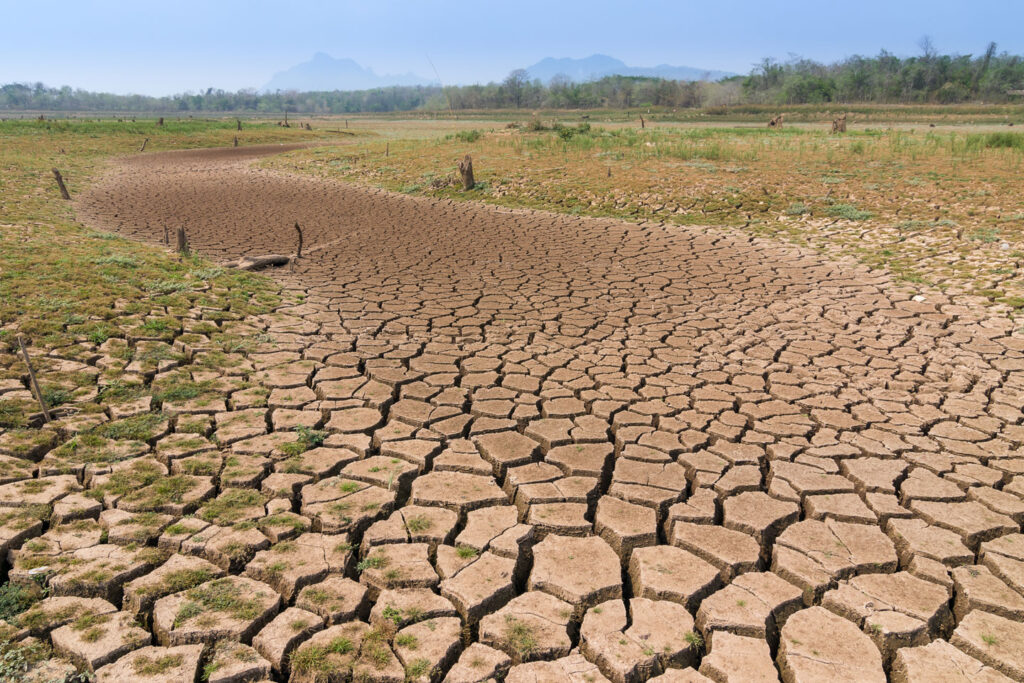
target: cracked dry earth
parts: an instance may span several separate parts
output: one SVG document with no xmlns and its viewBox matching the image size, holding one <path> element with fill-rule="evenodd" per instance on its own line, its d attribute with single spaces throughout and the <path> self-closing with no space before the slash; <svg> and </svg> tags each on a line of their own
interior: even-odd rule
<svg viewBox="0 0 1024 683">
<path fill-rule="evenodd" d="M 656 224 L 637 225 L 421 199 L 255 169 L 249 163 L 274 148 L 159 154 L 129 159 L 78 203 L 80 218 L 137 239 L 159 241 L 165 226 L 186 225 L 193 247 L 214 259 L 293 250 L 295 220 L 305 228 L 304 258 L 276 275 L 286 290 L 304 297 L 263 318 L 217 323 L 255 342 L 218 371 L 203 363 L 204 344 L 190 336 L 185 361 L 145 376 L 154 386 L 167 373 L 213 383 L 212 396 L 143 406 L 164 416 L 149 443 L 107 443 L 121 455 L 108 470 L 76 465 L 68 476 L 45 447 L 33 452 L 24 477 L 0 486 L 0 505 L 52 503 L 54 516 L 18 533 L 5 530 L 11 580 L 27 577 L 30 559 L 44 555 L 52 592 L 19 627 L 105 680 L 473 681 L 1024 681 L 1024 342 L 1006 321 L 933 293 L 916 302 L 881 274 L 758 240 Z M 151 487 L 84 496 L 117 475 L 149 468 Z M 74 618 L 97 614 L 102 632 L 91 641 Z M 175 480 L 171 496 L 152 489 Z"/>
</svg>

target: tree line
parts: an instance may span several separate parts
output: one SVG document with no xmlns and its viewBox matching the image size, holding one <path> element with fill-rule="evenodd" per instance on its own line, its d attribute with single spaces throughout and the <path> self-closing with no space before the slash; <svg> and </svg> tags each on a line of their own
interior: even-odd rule
<svg viewBox="0 0 1024 683">
<path fill-rule="evenodd" d="M 1024 57 L 998 52 L 994 43 L 981 55 L 940 55 L 925 41 L 921 55 L 901 58 L 884 51 L 875 57 L 854 56 L 828 65 L 802 58 L 783 62 L 766 58 L 747 76 L 739 76 L 716 82 L 691 82 L 642 77 L 611 76 L 583 84 L 558 75 L 547 83 L 529 79 L 526 70 L 513 71 L 502 82 L 460 86 L 398 86 L 356 91 L 324 91 L 314 92 L 241 90 L 232 92 L 217 89 L 159 97 L 114 94 L 20 83 L 0 86 L 0 111 L 57 111 L 147 113 L 280 113 L 330 114 L 497 109 L 570 109 L 656 107 L 683 108 L 746 104 L 871 103 L 907 104 L 1020 101 L 1024 86 Z"/>
</svg>

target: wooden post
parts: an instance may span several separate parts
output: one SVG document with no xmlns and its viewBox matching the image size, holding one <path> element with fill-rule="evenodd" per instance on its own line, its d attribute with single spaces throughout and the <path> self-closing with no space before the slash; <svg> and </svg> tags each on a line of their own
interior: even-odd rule
<svg viewBox="0 0 1024 683">
<path fill-rule="evenodd" d="M 241 119 L 236 119 L 237 129 L 239 132 L 242 130 L 242 126 L 240 120 Z"/>
<path fill-rule="evenodd" d="M 167 226 L 165 224 L 163 232 L 163 241 L 164 245 L 169 246 L 169 230 Z"/>
<path fill-rule="evenodd" d="M 385 157 L 388 158 L 389 156 L 389 142 L 386 142 Z"/>
<path fill-rule="evenodd" d="M 43 416 L 47 423 L 51 422 L 51 417 L 46 405 L 44 398 L 40 389 L 33 369 L 31 365 L 30 358 L 24 343 L 23 337 L 20 333 L 17 338 L 26 365 L 28 370 L 31 386 L 41 407 Z"/>
<path fill-rule="evenodd" d="M 61 174 L 58 169 L 54 168 L 53 167 L 52 172 L 58 185 L 61 195 L 64 200 L 70 200 L 71 198 L 66 187 Z"/>
<path fill-rule="evenodd" d="M 462 181 L 464 190 L 470 190 L 474 188 L 475 184 L 473 173 L 472 160 L 470 155 L 466 154 L 463 160 L 458 163 L 458 168 Z"/>
<path fill-rule="evenodd" d="M 186 233 L 184 227 L 178 227 L 177 232 L 177 240 L 176 251 L 182 255 L 188 255 L 189 248 Z"/>
<path fill-rule="evenodd" d="M 146 146 L 148 142 L 149 138 L 145 138 L 144 141 L 139 150 L 139 152 L 144 152 Z"/>
</svg>

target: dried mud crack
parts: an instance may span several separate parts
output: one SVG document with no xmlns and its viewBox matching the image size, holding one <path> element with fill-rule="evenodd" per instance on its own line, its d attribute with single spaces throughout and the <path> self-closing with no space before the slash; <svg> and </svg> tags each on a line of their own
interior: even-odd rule
<svg viewBox="0 0 1024 683">
<path fill-rule="evenodd" d="M 103 438 L 17 448 L 0 433 L 0 452 L 9 463 L 0 492 L 0 535 L 11 581 L 46 580 L 50 596 L 5 627 L 19 638 L 49 639 L 61 655 L 109 680 L 438 681 L 597 681 L 1024 680 L 1024 339 L 1012 335 L 1009 322 L 931 292 L 917 301 L 882 274 L 760 240 L 657 224 L 631 224 L 408 197 L 256 169 L 249 162 L 277 147 L 144 155 L 126 160 L 76 204 L 80 219 L 153 243 L 183 224 L 194 249 L 217 260 L 292 251 L 295 221 L 304 227 L 304 257 L 274 276 L 303 299 L 260 318 L 224 321 L 201 310 L 179 323 L 182 336 L 201 321 L 251 337 L 254 344 L 211 363 L 202 333 L 181 340 L 184 361 L 123 371 L 162 391 L 155 403 L 106 408 L 98 423 L 155 415 L 144 438 L 125 439 L 113 428 Z M 204 383 L 204 394 L 179 396 L 166 388 L 183 381 Z M 53 506 L 48 522 L 18 516 L 29 505 Z"/>
</svg>

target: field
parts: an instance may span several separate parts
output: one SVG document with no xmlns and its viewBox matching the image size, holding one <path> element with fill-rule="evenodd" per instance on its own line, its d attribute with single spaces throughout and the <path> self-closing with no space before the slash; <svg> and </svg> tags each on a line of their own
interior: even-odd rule
<svg viewBox="0 0 1024 683">
<path fill-rule="evenodd" d="M 884 267 L 906 282 L 933 285 L 949 293 L 975 294 L 1010 310 L 1024 307 L 1024 284 L 1018 270 L 1024 260 L 1024 198 L 1018 190 L 1024 159 L 1024 135 L 1010 127 L 988 124 L 940 125 L 901 123 L 906 115 L 896 111 L 889 120 L 878 112 L 862 114 L 870 123 L 853 123 L 848 135 L 831 135 L 824 124 L 789 125 L 779 132 L 744 122 L 726 128 L 717 123 L 657 123 L 641 131 L 634 123 L 544 119 L 521 120 L 516 128 L 483 125 L 435 139 L 373 140 L 339 149 L 327 147 L 293 153 L 267 162 L 269 167 L 364 183 L 411 194 L 474 199 L 511 207 L 528 207 L 592 216 L 610 216 L 633 221 L 655 220 L 682 225 L 735 227 L 747 234 L 778 238 L 835 256 L 852 256 L 873 267 Z M 471 153 L 480 187 L 470 196 L 461 192 L 452 169 L 464 153 Z M 796 111 L 791 118 L 810 118 Z"/>
<path fill-rule="evenodd" d="M 926 681 L 939 671 L 1024 681 L 1024 340 L 1017 317 L 1024 304 L 1024 206 L 1019 179 L 1024 148 L 1020 107 L 852 108 L 850 132 L 831 136 L 819 108 L 792 108 L 781 131 L 765 128 L 766 109 L 723 111 L 640 112 L 480 112 L 447 117 L 376 117 L 215 120 L 8 120 L 0 126 L 0 681 L 451 681 L 521 681 L 834 680 Z M 251 274 L 226 267 L 241 256 L 289 255 L 288 265 Z M 479 184 L 467 192 L 456 183 L 455 163 L 469 152 Z M 163 242 L 181 226 L 192 252 L 179 255 Z M 73 201 L 61 200 L 50 169 L 64 173 Z M 21 341 L 42 390 L 35 396 Z"/>
</svg>

